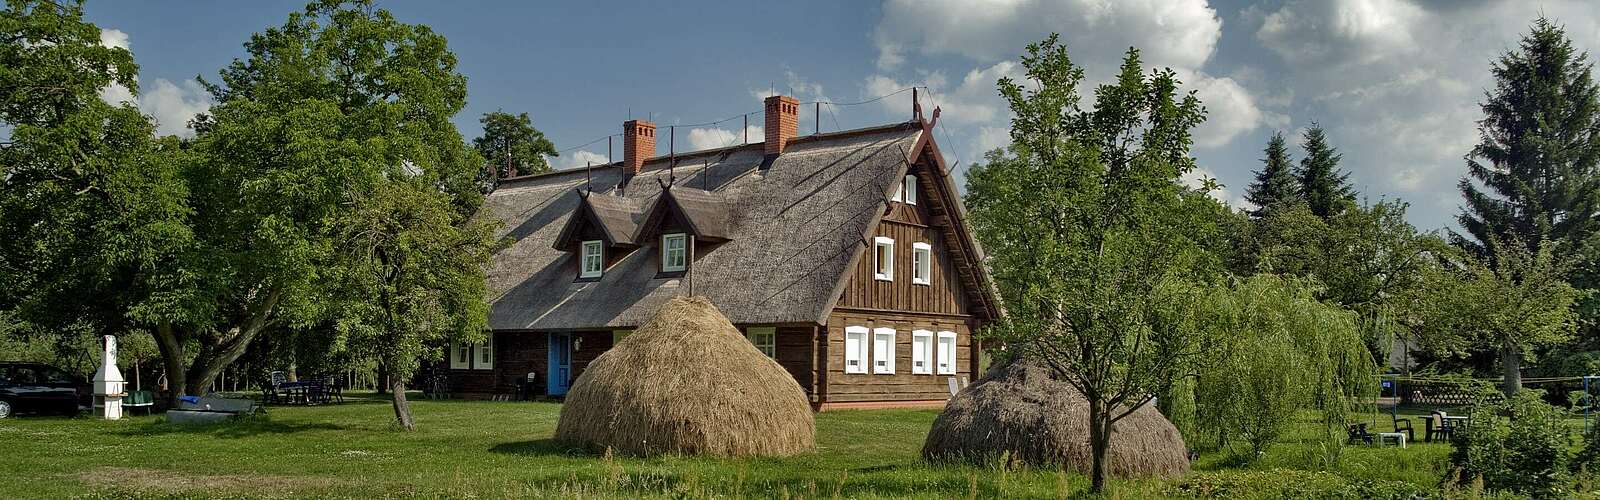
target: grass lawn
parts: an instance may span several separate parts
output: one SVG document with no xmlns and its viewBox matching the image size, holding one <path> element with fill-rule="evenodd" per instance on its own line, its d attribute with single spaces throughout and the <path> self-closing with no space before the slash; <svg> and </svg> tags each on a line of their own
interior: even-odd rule
<svg viewBox="0 0 1600 500">
<path fill-rule="evenodd" d="M 1087 488 L 1087 478 L 1070 472 L 929 466 L 919 461 L 919 448 L 937 412 L 926 410 L 837 411 L 817 415 L 817 452 L 790 458 L 731 460 L 680 457 L 610 458 L 571 450 L 550 441 L 561 407 L 553 403 L 413 401 L 419 431 L 405 434 L 388 424 L 393 415 L 385 399 L 357 400 L 348 404 L 314 407 L 271 407 L 267 417 L 207 427 L 180 427 L 167 424 L 161 416 L 106 421 L 89 418 L 28 417 L 0 420 L 0 498 L 103 496 L 373 497 L 377 496 L 476 497 L 574 496 L 593 497 L 916 497 L 933 498 L 1081 496 Z M 1317 444 L 1300 440 L 1311 436 L 1309 419 L 1296 433 L 1249 466 L 1239 466 L 1218 453 L 1203 455 L 1192 474 L 1179 481 L 1123 480 L 1114 483 L 1111 497 L 1130 498 L 1213 496 L 1270 498 L 1391 496 L 1434 489 L 1450 448 L 1444 445 L 1415 443 L 1410 448 L 1349 446 L 1338 469 L 1316 473 Z"/>
</svg>

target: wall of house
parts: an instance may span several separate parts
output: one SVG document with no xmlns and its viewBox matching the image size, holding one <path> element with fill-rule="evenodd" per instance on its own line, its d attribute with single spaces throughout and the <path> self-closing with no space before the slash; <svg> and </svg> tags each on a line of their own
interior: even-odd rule
<svg viewBox="0 0 1600 500">
<path fill-rule="evenodd" d="M 973 380 L 977 362 L 973 358 L 971 330 L 968 318 L 942 317 L 917 314 L 847 311 L 836 311 L 829 318 L 826 328 L 827 335 L 824 386 L 822 397 L 824 403 L 880 402 L 889 401 L 941 401 L 950 398 L 948 378 Z M 888 327 L 895 329 L 895 374 L 844 373 L 845 359 L 844 333 L 848 326 L 862 326 L 870 329 Z M 952 331 L 956 333 L 957 361 L 955 374 L 912 374 L 912 334 L 913 330 Z M 870 371 L 873 354 L 870 349 L 874 344 L 869 333 L 868 351 L 864 353 Z"/>
</svg>

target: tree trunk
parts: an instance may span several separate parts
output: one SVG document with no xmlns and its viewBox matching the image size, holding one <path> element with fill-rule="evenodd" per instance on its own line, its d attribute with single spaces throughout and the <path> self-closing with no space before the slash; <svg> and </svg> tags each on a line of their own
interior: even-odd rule
<svg viewBox="0 0 1600 500">
<path fill-rule="evenodd" d="M 165 388 L 167 389 L 166 400 L 169 408 L 175 408 L 182 390 L 186 387 L 186 377 L 187 371 L 184 362 L 185 355 L 183 342 L 178 339 L 170 324 L 159 324 L 154 335 L 162 358 L 166 379 Z"/>
<path fill-rule="evenodd" d="M 1503 391 L 1507 397 L 1515 395 L 1522 388 L 1520 368 L 1521 369 L 1522 354 L 1520 349 L 1514 345 L 1504 345 L 1501 350 L 1501 354 L 1504 371 L 1504 384 Z"/>
<path fill-rule="evenodd" d="M 377 366 L 377 370 L 375 376 L 377 389 L 376 392 L 380 395 L 384 394 L 387 389 L 387 363 L 379 362 Z"/>
<path fill-rule="evenodd" d="M 397 421 L 402 428 L 407 431 L 415 431 L 415 425 L 409 405 L 405 395 L 406 390 L 404 382 L 400 380 L 396 380 L 392 386 L 392 397 L 393 407 Z"/>
<path fill-rule="evenodd" d="M 1090 442 L 1092 454 L 1091 493 L 1104 493 L 1106 479 L 1105 464 L 1110 438 L 1110 416 L 1103 401 L 1091 400 L 1089 416 L 1090 422 Z"/>
</svg>

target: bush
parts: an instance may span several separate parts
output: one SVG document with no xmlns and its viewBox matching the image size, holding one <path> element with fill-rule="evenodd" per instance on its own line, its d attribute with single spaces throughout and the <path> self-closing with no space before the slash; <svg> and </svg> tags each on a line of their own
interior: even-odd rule
<svg viewBox="0 0 1600 500">
<path fill-rule="evenodd" d="M 1573 457 L 1571 436 L 1563 426 L 1563 410 L 1543 401 L 1543 391 L 1526 390 L 1505 401 L 1481 404 L 1473 411 L 1471 420 L 1456 433 L 1451 460 L 1453 468 L 1443 481 L 1467 484 L 1481 479 L 1485 488 L 1494 491 L 1505 491 L 1545 498 L 1568 496 L 1573 492 L 1574 482 L 1569 467 Z"/>
<path fill-rule="evenodd" d="M 1418 499 L 1430 497 L 1430 492 L 1419 486 L 1408 482 L 1364 479 L 1350 479 L 1331 472 L 1287 469 L 1211 472 L 1194 474 L 1171 486 L 1167 493 L 1174 497 L 1211 498 L 1274 498 L 1365 499 Z"/>
</svg>

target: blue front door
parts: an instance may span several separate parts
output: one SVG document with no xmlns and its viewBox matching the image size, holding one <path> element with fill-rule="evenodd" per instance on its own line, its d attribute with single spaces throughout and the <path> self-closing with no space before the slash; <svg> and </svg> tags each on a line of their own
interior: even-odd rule
<svg viewBox="0 0 1600 500">
<path fill-rule="evenodd" d="M 549 341 L 549 375 L 547 379 L 547 394 L 553 396 L 561 396 L 567 393 L 571 380 L 571 358 L 572 336 L 568 333 L 553 333 L 548 335 Z"/>
</svg>

